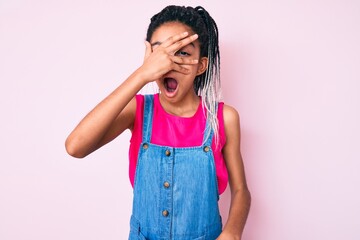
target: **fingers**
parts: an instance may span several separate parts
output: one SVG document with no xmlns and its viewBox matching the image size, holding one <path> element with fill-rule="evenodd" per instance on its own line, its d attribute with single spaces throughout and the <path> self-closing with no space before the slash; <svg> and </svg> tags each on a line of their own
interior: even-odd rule
<svg viewBox="0 0 360 240">
<path fill-rule="evenodd" d="M 170 37 L 161 44 L 162 46 L 166 48 L 167 47 L 180 40 L 188 36 L 189 33 L 188 32 L 184 32 L 179 34 L 178 34 Z"/>
<path fill-rule="evenodd" d="M 170 37 L 160 45 L 163 45 L 161 46 L 167 49 L 169 53 L 174 53 L 181 49 L 183 47 L 189 44 L 194 41 L 198 38 L 198 34 L 194 34 L 190 36 L 187 36 L 190 34 L 187 32 L 186 32 Z"/>
<path fill-rule="evenodd" d="M 174 63 L 173 67 L 173 71 L 174 71 L 184 74 L 190 74 L 191 71 L 189 71 L 191 70 L 178 64 Z"/>
<path fill-rule="evenodd" d="M 180 49 L 194 41 L 198 38 L 198 35 L 196 34 L 189 36 L 189 32 L 183 32 L 185 33 L 178 34 L 171 37 L 166 40 L 159 45 L 158 46 L 158 42 L 155 43 L 156 47 L 152 47 L 148 41 L 145 41 L 145 45 L 146 47 L 145 52 L 144 63 L 145 69 L 152 69 L 151 71 L 155 73 L 156 71 L 156 75 L 165 73 L 170 71 L 174 71 L 185 74 L 190 74 L 189 65 L 194 65 L 198 63 L 198 59 L 192 59 L 192 56 L 173 54 L 180 50 Z"/>
<path fill-rule="evenodd" d="M 174 53 L 176 52 L 185 46 L 186 46 L 194 41 L 198 38 L 198 35 L 196 34 L 190 36 L 177 41 L 172 44 L 168 47 L 167 48 L 168 51 Z"/>
<path fill-rule="evenodd" d="M 151 44 L 147 41 L 145 41 L 145 47 L 146 45 L 144 60 L 146 60 L 150 55 L 152 51 Z"/>
<path fill-rule="evenodd" d="M 172 57 L 173 62 L 171 67 L 173 71 L 174 71 L 185 74 L 189 74 L 191 71 L 189 68 L 189 66 L 186 67 L 186 65 L 193 65 L 198 63 L 198 60 L 196 59 L 191 59 L 179 57 L 173 56 L 175 57 Z"/>
<path fill-rule="evenodd" d="M 196 64 L 198 63 L 198 59 L 193 59 L 187 58 L 176 56 L 172 56 L 171 58 L 174 63 L 178 65 L 191 65 Z"/>
</svg>

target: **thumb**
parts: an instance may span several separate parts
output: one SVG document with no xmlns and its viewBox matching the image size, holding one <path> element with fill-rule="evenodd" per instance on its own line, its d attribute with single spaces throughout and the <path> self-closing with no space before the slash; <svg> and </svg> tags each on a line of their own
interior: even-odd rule
<svg viewBox="0 0 360 240">
<path fill-rule="evenodd" d="M 144 60 L 146 60 L 150 55 L 152 51 L 151 44 L 147 41 L 145 41 L 145 47 L 146 45 Z"/>
</svg>

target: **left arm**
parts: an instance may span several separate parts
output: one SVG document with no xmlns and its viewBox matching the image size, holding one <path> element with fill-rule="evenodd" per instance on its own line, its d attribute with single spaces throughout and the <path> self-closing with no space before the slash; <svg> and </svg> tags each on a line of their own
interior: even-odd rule
<svg viewBox="0 0 360 240">
<path fill-rule="evenodd" d="M 223 149 L 223 153 L 227 168 L 229 177 L 229 183 L 231 191 L 231 202 L 228 219 L 221 234 L 218 238 L 218 240 L 241 240 L 242 233 L 246 222 L 250 207 L 251 199 L 250 193 L 247 186 L 244 168 L 240 150 L 240 121 L 238 112 L 230 106 L 224 105 L 224 112 L 223 110 L 226 139 L 226 143 Z"/>
</svg>

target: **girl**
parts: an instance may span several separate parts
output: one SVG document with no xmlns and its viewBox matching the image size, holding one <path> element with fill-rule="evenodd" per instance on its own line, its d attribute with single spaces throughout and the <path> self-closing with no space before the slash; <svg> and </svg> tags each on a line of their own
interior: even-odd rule
<svg viewBox="0 0 360 240">
<path fill-rule="evenodd" d="M 69 136 L 66 141 L 67 152 L 74 157 L 82 158 L 114 139 L 126 129 L 130 129 L 132 133 L 129 155 L 130 161 L 130 180 L 134 188 L 134 197 L 129 239 L 220 239 L 241 239 L 250 206 L 250 195 L 246 183 L 243 164 L 240 152 L 240 130 L 238 113 L 234 108 L 218 102 L 220 61 L 218 41 L 218 30 L 215 22 L 204 8 L 169 6 L 152 17 L 147 33 L 145 57 L 144 63 L 116 89 L 93 109 L 78 125 Z M 219 196 L 225 189 L 229 178 L 231 192 L 231 205 L 228 220 L 223 229 L 218 207 Z M 140 96 L 137 92 L 146 84 L 155 81 L 159 88 L 159 94 Z"/>
</svg>

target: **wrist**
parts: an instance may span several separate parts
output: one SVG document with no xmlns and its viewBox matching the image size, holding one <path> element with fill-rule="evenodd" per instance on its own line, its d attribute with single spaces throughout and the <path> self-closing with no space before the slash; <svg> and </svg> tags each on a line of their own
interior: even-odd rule
<svg viewBox="0 0 360 240">
<path fill-rule="evenodd" d="M 223 230 L 218 239 L 219 240 L 241 240 L 241 234 L 235 233 L 229 232 L 231 231 Z"/>
<path fill-rule="evenodd" d="M 152 75 L 147 73 L 146 71 L 147 70 L 142 67 L 144 66 L 142 66 L 138 68 L 134 73 L 135 78 L 139 81 L 142 82 L 145 86 L 148 83 L 155 81 L 157 79 L 153 79 L 153 77 Z"/>
</svg>

